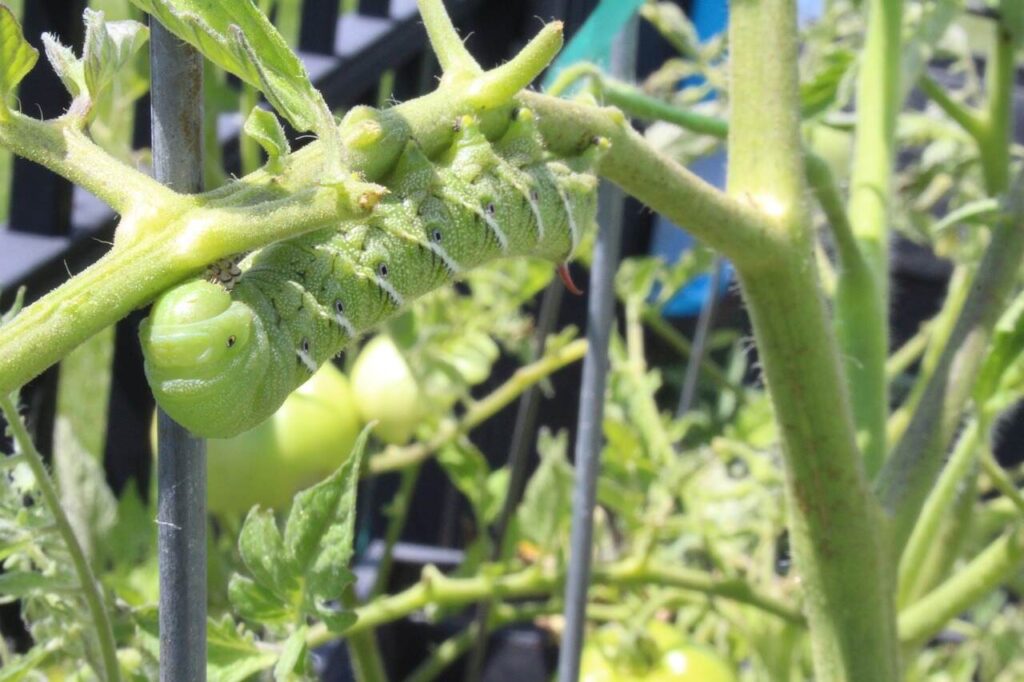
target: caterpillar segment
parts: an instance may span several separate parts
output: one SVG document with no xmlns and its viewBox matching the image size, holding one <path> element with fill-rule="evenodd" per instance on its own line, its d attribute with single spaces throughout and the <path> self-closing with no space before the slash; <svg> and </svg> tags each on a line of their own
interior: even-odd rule
<svg viewBox="0 0 1024 682">
<path fill-rule="evenodd" d="M 199 436 L 228 437 L 253 427 L 272 414 L 290 393 L 354 339 L 402 309 L 408 302 L 459 277 L 465 272 L 497 258 L 513 256 L 541 256 L 554 262 L 565 280 L 564 264 L 578 245 L 581 231 L 595 222 L 597 181 L 591 170 L 608 143 L 596 139 L 580 156 L 569 159 L 552 158 L 545 150 L 531 110 L 518 109 L 502 137 L 492 142 L 485 137 L 473 116 L 455 121 L 452 145 L 432 160 L 413 142 L 408 142 L 382 183 L 388 190 L 368 216 L 265 247 L 243 258 L 232 271 L 230 292 L 218 279 L 192 281 L 169 290 L 158 299 L 140 331 L 148 378 L 158 403 L 173 418 Z"/>
</svg>

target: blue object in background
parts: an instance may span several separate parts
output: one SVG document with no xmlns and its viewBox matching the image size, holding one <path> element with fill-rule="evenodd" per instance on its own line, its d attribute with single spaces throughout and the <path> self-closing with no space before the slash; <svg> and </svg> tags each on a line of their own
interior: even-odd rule
<svg viewBox="0 0 1024 682">
<path fill-rule="evenodd" d="M 696 316 L 708 300 L 711 293 L 711 274 L 702 274 L 683 286 L 663 307 L 663 316 L 673 318 Z M 678 260 L 680 254 L 694 247 L 695 241 L 689 234 L 659 215 L 655 220 L 649 252 L 671 262 Z M 698 37 L 703 43 L 726 30 L 728 19 L 728 5 L 726 0 L 694 0 L 691 10 L 690 17 Z M 725 188 L 726 172 L 726 153 L 722 151 L 692 162 L 689 169 L 709 183 L 719 188 Z M 719 291 L 714 294 L 719 297 L 727 291 L 733 275 L 732 266 L 726 263 L 721 277 Z M 686 87 L 701 83 L 700 79 L 688 79 L 679 86 Z"/>
<path fill-rule="evenodd" d="M 700 41 L 706 41 L 726 30 L 728 22 L 728 4 L 726 0 L 693 0 L 690 16 Z M 709 273 L 699 276 L 686 285 L 670 299 L 662 313 L 667 317 L 688 317 L 697 315 L 708 299 L 711 279 Z M 681 252 L 694 247 L 694 240 L 690 235 L 659 215 L 655 222 L 650 249 L 651 253 L 662 257 L 671 262 L 677 260 Z M 725 188 L 726 156 L 725 151 L 694 161 L 689 168 L 704 180 L 721 189 Z M 799 21 L 802 25 L 820 17 L 822 13 L 822 0 L 800 0 L 798 4 Z M 723 295 L 727 290 L 733 276 L 732 266 L 727 263 L 717 295 Z M 700 83 L 700 80 L 688 79 L 679 85 L 685 87 Z"/>
</svg>

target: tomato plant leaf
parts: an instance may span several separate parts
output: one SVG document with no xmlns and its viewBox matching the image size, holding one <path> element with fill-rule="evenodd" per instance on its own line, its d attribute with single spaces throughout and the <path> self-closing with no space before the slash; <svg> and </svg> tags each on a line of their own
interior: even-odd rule
<svg viewBox="0 0 1024 682">
<path fill-rule="evenodd" d="M 541 457 L 541 462 L 528 484 L 517 514 L 521 536 L 544 550 L 550 551 L 555 547 L 557 537 L 569 524 L 574 471 L 567 459 L 568 435 L 563 431 L 553 436 L 549 431 L 541 430 L 538 446 Z"/>
<path fill-rule="evenodd" d="M 291 150 L 283 128 L 278 118 L 271 112 L 257 106 L 251 112 L 244 123 L 243 130 L 244 134 L 256 141 L 269 156 L 267 166 L 269 170 L 276 171 L 280 165 L 280 159 Z"/>
<path fill-rule="evenodd" d="M 41 573 L 16 570 L 9 570 L 0 575 L 0 603 L 7 603 L 34 594 L 46 592 L 54 592 L 74 589 L 78 586 L 68 574 L 46 575 Z"/>
<path fill-rule="evenodd" d="M 81 60 L 77 58 L 72 49 L 60 43 L 56 36 L 45 32 L 42 37 L 46 56 L 52 68 L 72 97 L 76 98 L 88 92 L 84 72 L 84 66 Z"/>
<path fill-rule="evenodd" d="M 211 61 L 263 92 L 271 103 L 292 126 L 301 131 L 314 131 L 321 137 L 327 137 L 326 125 L 334 126 L 333 118 L 322 97 L 312 84 L 304 66 L 264 14 L 249 0 L 234 2 L 221 2 L 217 0 L 131 0 L 136 6 L 151 14 L 169 30 L 201 51 Z"/>
<path fill-rule="evenodd" d="M 275 653 L 260 648 L 252 633 L 248 631 L 229 616 L 225 616 L 219 620 L 209 619 L 207 625 L 207 679 L 211 682 L 242 682 L 273 665 L 277 657 Z"/>
<path fill-rule="evenodd" d="M 855 61 L 854 53 L 848 49 L 836 48 L 824 55 L 821 66 L 810 79 L 801 84 L 800 89 L 801 114 L 803 118 L 811 118 L 827 110 L 837 99 L 844 79 Z"/>
<path fill-rule="evenodd" d="M 295 569 L 304 573 L 324 550 L 322 540 L 332 525 L 340 525 L 347 530 L 349 538 L 349 556 L 351 552 L 351 537 L 353 532 L 355 499 L 359 473 L 369 431 L 367 426 L 358 437 L 346 462 L 326 479 L 310 488 L 296 494 L 285 526 L 284 539 L 285 549 Z"/>
<path fill-rule="evenodd" d="M 244 576 L 234 573 L 228 583 L 228 597 L 230 602 L 239 616 L 246 620 L 266 624 L 279 624 L 292 620 L 295 615 L 291 605 L 283 600 L 269 589 Z"/>
<path fill-rule="evenodd" d="M 272 510 L 254 507 L 247 516 L 240 533 L 238 542 L 240 555 L 245 565 L 256 582 L 263 587 L 282 597 L 291 589 L 295 587 L 295 581 L 286 572 L 282 539 Z"/>
<path fill-rule="evenodd" d="M 11 10 L 4 5 L 0 5 L 0 96 L 5 100 L 9 96 L 33 67 L 38 59 L 38 51 L 29 44 L 24 37 L 21 26 Z"/>
<path fill-rule="evenodd" d="M 140 48 L 148 41 L 149 29 L 141 23 L 129 20 L 105 22 L 103 12 L 86 9 L 84 14 L 86 29 L 82 60 L 83 64 L 84 79 L 91 97 L 95 101 L 110 84 L 118 73 L 135 55 Z"/>
</svg>

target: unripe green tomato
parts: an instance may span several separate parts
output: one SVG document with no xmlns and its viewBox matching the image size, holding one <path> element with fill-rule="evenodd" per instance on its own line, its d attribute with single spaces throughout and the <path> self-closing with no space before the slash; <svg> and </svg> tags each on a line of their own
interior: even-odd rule
<svg viewBox="0 0 1024 682">
<path fill-rule="evenodd" d="M 327 362 L 317 373 L 290 395 L 274 415 L 256 427 L 229 439 L 211 439 L 207 440 L 208 509 L 212 514 L 225 517 L 244 516 L 254 505 L 281 510 L 288 506 L 296 493 L 325 478 L 347 459 L 362 426 L 355 406 L 349 380 L 333 365 Z M 154 421 L 153 443 L 156 442 Z"/>
<path fill-rule="evenodd" d="M 373 433 L 383 441 L 392 444 L 405 444 L 414 433 L 419 424 L 428 414 L 427 399 L 403 356 L 389 336 L 380 335 L 368 342 L 354 362 L 351 372 L 353 392 L 360 415 L 366 423 L 377 421 Z"/>
<path fill-rule="evenodd" d="M 638 682 L 737 682 L 737 677 L 731 665 L 710 649 L 688 642 L 678 630 L 665 623 L 654 621 L 647 626 L 644 638 L 635 644 L 635 649 L 629 649 L 622 626 L 612 624 L 603 627 L 589 637 L 581 654 L 581 682 L 620 682 L 626 680 Z"/>
</svg>

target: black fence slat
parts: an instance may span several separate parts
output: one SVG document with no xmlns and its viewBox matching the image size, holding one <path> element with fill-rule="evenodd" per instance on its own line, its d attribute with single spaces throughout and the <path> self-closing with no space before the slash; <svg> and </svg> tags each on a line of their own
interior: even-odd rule
<svg viewBox="0 0 1024 682">
<path fill-rule="evenodd" d="M 302 4 L 302 16 L 299 40 L 299 48 L 304 51 L 320 54 L 333 54 L 339 17 L 339 0 L 305 0 Z"/>
<path fill-rule="evenodd" d="M 70 233 L 72 187 L 70 183 L 35 163 L 16 157 L 13 167 L 9 224 L 11 228 L 18 231 L 50 235 L 62 235 Z M 22 21 L 25 38 L 43 54 L 41 35 L 46 32 L 61 36 L 62 41 L 79 51 L 84 37 L 82 14 L 85 7 L 84 0 L 31 0 L 25 3 Z M 61 115 L 70 103 L 70 96 L 52 69 L 41 63 L 28 74 L 19 87 L 19 97 L 22 110 L 29 114 L 48 118 Z"/>
</svg>

